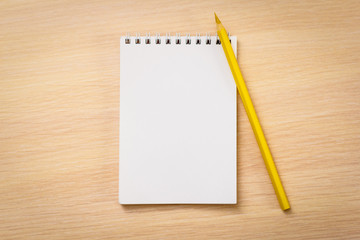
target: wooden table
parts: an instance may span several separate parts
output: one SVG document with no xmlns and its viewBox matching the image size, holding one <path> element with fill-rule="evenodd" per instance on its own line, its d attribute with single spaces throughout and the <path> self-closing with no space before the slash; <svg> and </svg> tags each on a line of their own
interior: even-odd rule
<svg viewBox="0 0 360 240">
<path fill-rule="evenodd" d="M 237 1 L 1 1 L 0 9 L 0 239 L 277 239 L 360 239 L 360 1 Z M 118 204 L 119 37 L 128 33 L 215 33 L 214 10 L 232 35 L 238 36 L 238 58 L 292 207 L 291 211 L 284 213 L 280 209 L 249 123 L 240 99 L 238 103 L 238 205 L 176 205 L 122 206 Z"/>
</svg>

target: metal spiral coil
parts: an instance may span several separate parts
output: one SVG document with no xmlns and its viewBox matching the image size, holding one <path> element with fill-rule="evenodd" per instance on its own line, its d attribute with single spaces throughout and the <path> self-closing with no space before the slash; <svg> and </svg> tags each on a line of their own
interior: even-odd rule
<svg viewBox="0 0 360 240">
<path fill-rule="evenodd" d="M 125 39 L 125 44 L 131 44 L 133 40 L 135 44 L 154 44 L 158 45 L 163 44 L 167 45 L 171 44 L 180 45 L 184 44 L 187 45 L 193 45 L 191 44 L 199 45 L 203 44 L 208 45 L 212 44 L 215 37 L 215 45 L 221 45 L 221 42 L 218 36 L 208 34 L 202 35 L 198 33 L 194 35 L 188 34 L 181 36 L 180 32 L 173 35 L 169 33 L 164 34 L 166 35 L 161 35 L 158 33 L 151 35 L 149 32 L 142 36 L 137 32 L 134 37 L 129 34 L 126 34 Z M 228 32 L 230 41 L 231 43 L 230 35 Z"/>
</svg>

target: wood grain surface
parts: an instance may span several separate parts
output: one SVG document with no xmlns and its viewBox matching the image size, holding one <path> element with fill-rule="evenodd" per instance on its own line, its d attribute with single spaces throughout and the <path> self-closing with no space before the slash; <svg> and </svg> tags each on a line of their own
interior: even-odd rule
<svg viewBox="0 0 360 240">
<path fill-rule="evenodd" d="M 0 239 L 322 239 L 360 239 L 360 1 L 350 1 L 125 1 L 16 1 L 0 1 Z M 259 116 L 292 207 L 291 211 L 284 213 L 280 209 L 249 123 L 242 105 L 238 100 L 238 205 L 174 205 L 122 206 L 118 204 L 119 54 L 119 38 L 126 33 L 215 33 L 214 10 L 230 33 L 238 37 L 238 59 Z"/>
</svg>

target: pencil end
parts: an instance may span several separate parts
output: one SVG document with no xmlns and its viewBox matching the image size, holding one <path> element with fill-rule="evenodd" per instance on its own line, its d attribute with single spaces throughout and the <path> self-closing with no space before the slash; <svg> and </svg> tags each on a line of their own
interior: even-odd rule
<svg viewBox="0 0 360 240">
<path fill-rule="evenodd" d="M 283 194 L 279 200 L 279 202 L 280 206 L 283 211 L 286 211 L 291 209 L 289 202 L 285 194 L 285 193 Z"/>
<path fill-rule="evenodd" d="M 215 20 L 217 24 L 221 24 L 221 22 L 217 16 L 215 12 L 214 11 L 215 19 Z"/>
</svg>

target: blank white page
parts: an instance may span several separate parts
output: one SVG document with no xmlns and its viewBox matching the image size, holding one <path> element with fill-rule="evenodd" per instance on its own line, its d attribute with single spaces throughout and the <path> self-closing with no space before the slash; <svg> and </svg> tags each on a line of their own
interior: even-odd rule
<svg viewBox="0 0 360 240">
<path fill-rule="evenodd" d="M 130 43 L 126 43 L 126 38 L 122 36 L 120 46 L 120 73 L 119 176 L 119 204 L 237 204 L 236 175 L 236 86 L 221 45 L 216 44 L 216 37 L 211 37 L 211 44 L 206 44 L 207 37 L 170 37 L 170 44 L 166 44 L 167 37 L 163 36 L 157 45 L 155 37 L 149 37 L 150 41 L 147 45 L 144 37 L 140 37 L 140 44 L 135 43 L 136 37 L 129 37 Z M 231 37 L 233 49 L 236 53 L 236 37 Z M 176 39 L 180 39 L 180 44 L 176 44 Z M 202 41 L 197 45 L 197 39 Z"/>
</svg>

